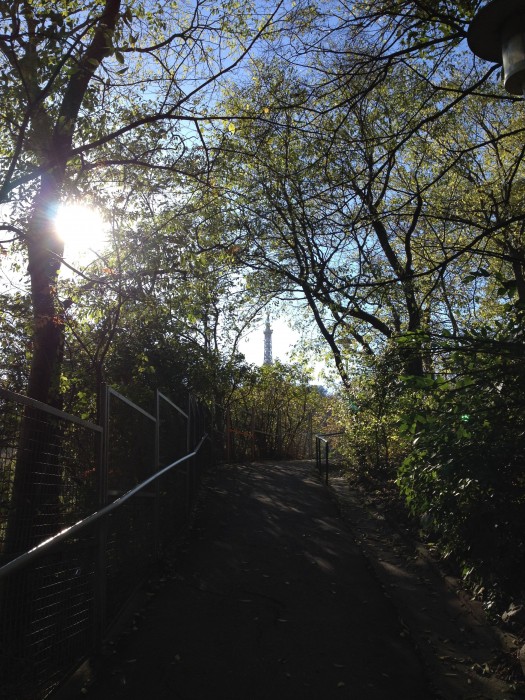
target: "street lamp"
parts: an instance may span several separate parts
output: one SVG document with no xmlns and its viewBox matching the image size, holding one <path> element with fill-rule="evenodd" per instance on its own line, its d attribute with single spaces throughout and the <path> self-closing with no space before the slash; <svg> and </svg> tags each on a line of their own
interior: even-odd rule
<svg viewBox="0 0 525 700">
<path fill-rule="evenodd" d="M 483 59 L 503 65 L 504 79 L 504 84 L 507 91 L 512 94 L 521 95 L 525 93 L 525 0 L 491 0 L 475 14 L 468 30 L 467 38 L 468 44 L 473 53 Z"/>
</svg>

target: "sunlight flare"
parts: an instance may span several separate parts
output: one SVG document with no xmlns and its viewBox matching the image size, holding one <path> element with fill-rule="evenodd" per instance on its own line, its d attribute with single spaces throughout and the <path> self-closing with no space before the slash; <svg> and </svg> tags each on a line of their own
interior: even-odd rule
<svg viewBox="0 0 525 700">
<path fill-rule="evenodd" d="M 107 224 L 99 211 L 95 208 L 85 204 L 75 203 L 66 203 L 59 206 L 55 219 L 55 225 L 57 233 L 64 243 L 64 258 L 68 261 L 85 263 L 87 258 L 93 258 L 93 253 L 101 253 L 106 244 L 108 235 Z"/>
</svg>

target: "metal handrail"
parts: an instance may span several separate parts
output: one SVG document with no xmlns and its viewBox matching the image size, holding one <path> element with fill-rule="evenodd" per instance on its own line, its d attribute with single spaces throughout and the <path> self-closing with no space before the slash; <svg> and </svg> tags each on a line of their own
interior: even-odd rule
<svg viewBox="0 0 525 700">
<path fill-rule="evenodd" d="M 329 451 L 329 445 L 328 441 L 323 437 L 319 435 L 315 435 L 316 447 L 316 463 L 320 477 L 322 474 L 322 464 L 321 447 L 321 443 L 324 443 L 325 461 L 325 483 L 328 484 L 328 467 L 329 463 L 328 459 Z"/>
<path fill-rule="evenodd" d="M 329 478 L 329 442 L 326 438 L 343 435 L 345 431 L 337 431 L 339 432 L 322 433 L 315 435 L 316 451 L 316 464 L 321 477 L 323 469 L 321 451 L 321 443 L 324 443 L 325 462 L 325 466 L 324 470 L 325 474 L 325 483 L 328 484 Z"/>
<path fill-rule="evenodd" d="M 114 501 L 101 509 L 63 530 L 52 537 L 42 542 L 35 547 L 20 555 L 0 568 L 0 580 L 24 567 L 60 542 L 77 533 L 114 511 L 147 486 L 170 470 L 197 455 L 209 434 L 205 434 L 194 451 L 163 468 L 136 486 L 131 489 Z"/>
<path fill-rule="evenodd" d="M 152 415 L 110 386 L 107 386 L 107 390 L 109 394 L 114 396 L 134 410 L 140 412 L 144 416 L 155 423 L 156 417 Z"/>
<path fill-rule="evenodd" d="M 0 387 L 0 396 L 26 406 L 42 410 L 49 414 L 72 423 L 79 425 L 99 433 L 103 431 L 102 427 L 94 423 L 65 412 L 30 397 L 25 396 Z"/>
<path fill-rule="evenodd" d="M 181 414 L 184 418 L 188 419 L 188 414 L 185 412 L 165 395 L 159 391 L 157 391 L 158 396 L 160 397 L 173 408 Z"/>
</svg>

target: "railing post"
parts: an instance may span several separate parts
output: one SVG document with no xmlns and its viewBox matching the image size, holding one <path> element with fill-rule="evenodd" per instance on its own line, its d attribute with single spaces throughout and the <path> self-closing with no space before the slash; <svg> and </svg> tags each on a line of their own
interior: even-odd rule
<svg viewBox="0 0 525 700">
<path fill-rule="evenodd" d="M 338 432 L 334 432 L 318 434 L 315 436 L 316 442 L 316 463 L 320 476 L 322 476 L 323 467 L 322 465 L 321 444 L 321 440 L 325 445 L 325 458 L 324 456 L 325 464 L 324 468 L 325 476 L 325 481 L 328 485 L 329 477 L 329 442 L 326 438 L 344 435 L 344 431 L 340 431 Z"/>
<path fill-rule="evenodd" d="M 97 547 L 95 565 L 94 588 L 94 648 L 100 651 L 105 634 L 106 620 L 107 583 L 106 578 L 107 568 L 106 555 L 107 533 L 107 518 L 101 518 L 97 528 Z M 98 509 L 108 504 L 108 452 L 109 430 L 109 391 L 106 384 L 101 384 L 99 398 L 99 425 L 103 428 L 100 435 L 98 481 Z"/>
<path fill-rule="evenodd" d="M 313 426 L 313 414 L 311 411 L 309 414 L 308 428 L 307 441 L 307 455 L 310 460 L 312 456 L 312 448 Z"/>
<path fill-rule="evenodd" d="M 190 451 L 192 452 L 196 444 L 196 437 L 198 430 L 198 413 L 196 403 L 192 396 L 192 428 L 191 432 L 192 438 Z M 197 461 L 195 456 L 190 461 L 191 480 L 190 503 L 190 511 L 191 509 L 191 505 L 194 499 L 196 488 L 197 479 L 196 470 L 196 465 Z"/>
<path fill-rule="evenodd" d="M 186 519 L 189 518 L 191 499 L 191 475 L 192 469 L 191 464 L 192 460 L 188 460 L 185 465 L 185 469 L 186 511 Z M 191 394 L 188 396 L 187 443 L 187 453 L 192 452 L 192 431 L 193 427 L 192 410 L 192 399 Z"/>
<path fill-rule="evenodd" d="M 276 427 L 276 455 L 278 459 L 283 459 L 283 449 L 282 426 L 282 418 L 281 409 L 279 408 L 277 412 Z"/>
<path fill-rule="evenodd" d="M 210 433 L 212 441 L 212 445 L 211 447 L 213 464 L 216 464 L 218 460 L 224 458 L 223 451 L 219 452 L 218 435 L 218 428 L 220 420 L 220 411 L 216 399 L 214 399 L 209 417 L 210 425 Z"/>
<path fill-rule="evenodd" d="M 200 426 L 200 411 L 194 398 L 192 402 L 193 408 L 193 415 L 192 442 L 191 449 L 193 450 L 196 444 Z M 191 489 L 191 496 L 190 507 L 195 497 L 198 480 L 198 466 L 197 457 L 193 457 L 191 460 L 191 470 L 192 474 Z"/>
<path fill-rule="evenodd" d="M 251 458 L 254 462 L 256 458 L 256 451 L 255 428 L 255 409 L 252 405 L 251 414 Z"/>
<path fill-rule="evenodd" d="M 199 403 L 197 406 L 198 424 L 195 435 L 195 441 L 197 441 L 197 436 L 207 434 L 206 425 L 206 413 L 203 406 Z M 193 493 L 195 494 L 197 490 L 202 470 L 202 460 L 195 457 L 194 460 L 194 472 L 195 478 L 194 485 L 194 489 Z"/>
<path fill-rule="evenodd" d="M 226 459 L 227 463 L 231 463 L 232 459 L 232 431 L 231 414 L 231 410 L 229 406 L 226 410 L 225 430 L 226 450 Z"/>
<path fill-rule="evenodd" d="M 157 559 L 160 557 L 160 498 L 160 479 L 155 480 L 154 511 L 154 552 Z M 156 406 L 155 419 L 156 417 L 155 428 L 154 463 L 154 472 L 159 471 L 160 465 L 160 393 L 157 388 L 155 394 Z"/>
</svg>

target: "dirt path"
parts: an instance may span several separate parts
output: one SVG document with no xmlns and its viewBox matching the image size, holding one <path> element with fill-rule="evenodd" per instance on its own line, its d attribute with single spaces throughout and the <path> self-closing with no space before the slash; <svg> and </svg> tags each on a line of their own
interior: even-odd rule
<svg viewBox="0 0 525 700">
<path fill-rule="evenodd" d="M 422 641 L 410 627 L 413 622 L 403 611 L 410 600 L 401 603 L 390 595 L 402 580 L 410 596 L 409 575 L 394 563 L 389 564 L 392 583 L 378 575 L 385 566 L 370 563 L 370 531 L 366 534 L 365 511 L 347 501 L 345 519 L 341 518 L 336 500 L 317 478 L 310 463 L 292 463 L 221 466 L 206 478 L 194 526 L 185 547 L 177 555 L 173 574 L 149 604 L 135 627 L 115 644 L 115 654 L 99 669 L 96 681 L 84 689 L 83 696 L 97 700 L 128 698 L 135 700 L 315 700 L 343 699 L 368 700 L 431 700 L 435 698 L 493 698 L 465 674 L 444 666 L 440 677 L 435 665 L 429 664 L 429 654 L 440 656 L 442 649 L 422 648 Z M 498 700 L 510 698 L 501 686 Z M 417 607 L 426 607 L 414 598 Z"/>
</svg>

